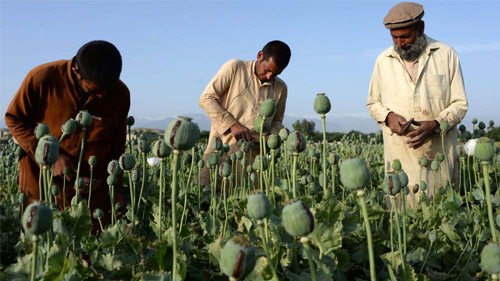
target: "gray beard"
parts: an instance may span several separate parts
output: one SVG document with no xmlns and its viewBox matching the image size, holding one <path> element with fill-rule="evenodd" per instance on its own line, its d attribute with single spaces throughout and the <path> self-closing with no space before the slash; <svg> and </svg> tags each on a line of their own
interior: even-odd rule
<svg viewBox="0 0 500 281">
<path fill-rule="evenodd" d="M 423 52 L 427 46 L 427 42 L 424 36 L 422 35 L 418 35 L 413 44 L 409 45 L 406 49 L 402 49 L 400 48 L 395 44 L 393 45 L 396 52 L 400 55 L 403 60 L 409 61 L 413 61 L 417 59 Z"/>
</svg>

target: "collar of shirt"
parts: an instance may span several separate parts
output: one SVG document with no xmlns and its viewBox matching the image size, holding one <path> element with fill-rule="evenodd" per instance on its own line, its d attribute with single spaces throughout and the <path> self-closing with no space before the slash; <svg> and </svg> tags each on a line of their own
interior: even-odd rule
<svg viewBox="0 0 500 281">
<path fill-rule="evenodd" d="M 76 81 L 72 69 L 71 69 L 75 59 L 75 57 L 73 57 L 69 62 L 67 68 L 67 75 L 70 82 L 74 89 L 75 94 L 78 99 L 82 99 L 83 95 L 80 87 Z M 98 93 L 91 93 L 89 96 L 93 98 L 101 98 L 104 96 L 105 92 L 100 92 Z"/>
<path fill-rule="evenodd" d="M 263 83 L 261 82 L 256 73 L 256 60 L 253 60 L 251 64 L 251 70 L 254 75 L 255 78 L 258 82 L 260 86 L 261 87 L 266 86 L 270 86 L 274 83 L 275 79 L 276 78 L 273 78 L 269 81 L 267 81 Z"/>
</svg>

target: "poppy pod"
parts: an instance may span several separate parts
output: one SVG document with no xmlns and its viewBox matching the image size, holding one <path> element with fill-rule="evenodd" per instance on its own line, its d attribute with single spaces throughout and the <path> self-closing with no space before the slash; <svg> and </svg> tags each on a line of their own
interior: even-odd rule
<svg viewBox="0 0 500 281">
<path fill-rule="evenodd" d="M 200 136 L 200 130 L 196 124 L 192 122 L 190 118 L 179 117 L 179 119 L 171 122 L 165 131 L 164 138 L 165 142 L 171 147 L 178 150 L 183 151 L 191 149 L 195 145 L 198 140 Z"/>
<path fill-rule="evenodd" d="M 276 103 L 274 99 L 269 99 L 265 101 L 264 101 L 260 107 L 260 114 L 263 116 L 267 117 L 271 117 L 276 111 Z"/>
<path fill-rule="evenodd" d="M 401 170 L 402 166 L 400 160 L 398 159 L 394 159 L 392 164 L 392 168 L 396 171 L 397 171 Z"/>
<path fill-rule="evenodd" d="M 120 175 L 123 172 L 118 161 L 117 160 L 113 160 L 108 163 L 108 167 L 107 168 L 108 174 L 116 175 Z"/>
<path fill-rule="evenodd" d="M 135 120 L 133 116 L 128 116 L 127 121 L 127 126 L 133 126 L 135 124 Z"/>
<path fill-rule="evenodd" d="M 110 186 L 112 186 L 116 184 L 117 180 L 116 176 L 114 174 L 110 174 L 107 178 L 107 184 Z"/>
<path fill-rule="evenodd" d="M 271 149 L 277 149 L 280 147 L 281 141 L 280 136 L 276 134 L 272 134 L 267 137 L 267 146 Z"/>
<path fill-rule="evenodd" d="M 93 217 L 96 219 L 102 219 L 104 217 L 104 213 L 102 209 L 98 208 L 96 208 L 93 213 Z"/>
<path fill-rule="evenodd" d="M 442 132 L 446 132 L 449 128 L 449 123 L 446 121 L 442 121 L 440 124 L 440 129 Z"/>
<path fill-rule="evenodd" d="M 400 192 L 402 187 L 399 178 L 396 174 L 390 172 L 385 174 L 384 180 L 382 184 L 383 191 L 387 194 L 392 195 L 392 196 L 396 195 Z"/>
<path fill-rule="evenodd" d="M 78 122 L 75 120 L 71 118 L 68 120 L 63 124 L 61 129 L 64 135 L 69 135 L 73 134 L 76 130 L 78 125 Z"/>
<path fill-rule="evenodd" d="M 153 144 L 152 152 L 154 156 L 160 158 L 164 158 L 169 156 L 172 150 L 171 147 L 169 147 L 163 139 L 156 140 Z"/>
<path fill-rule="evenodd" d="M 250 218 L 254 219 L 255 220 L 261 220 L 267 217 L 271 214 L 271 207 L 270 202 L 268 198 L 265 194 L 260 192 L 255 192 L 257 193 L 253 193 L 248 197 L 247 206 L 247 212 Z"/>
<path fill-rule="evenodd" d="M 494 152 L 494 148 L 489 138 L 485 137 L 483 137 L 478 139 L 475 147 L 474 152 L 475 157 L 482 161 L 489 161 L 493 158 Z"/>
<path fill-rule="evenodd" d="M 339 160 L 339 156 L 337 154 L 333 153 L 331 153 L 330 155 L 329 153 L 327 160 L 328 158 L 328 162 L 332 165 L 337 165 Z"/>
<path fill-rule="evenodd" d="M 286 231 L 293 236 L 305 236 L 313 232 L 314 228 L 314 217 L 308 207 L 302 201 L 298 200 L 288 204 L 283 208 L 282 215 L 282 221 Z"/>
<path fill-rule="evenodd" d="M 425 191 L 427 188 L 427 183 L 425 181 L 421 181 L 419 186 L 422 191 Z"/>
<path fill-rule="evenodd" d="M 436 160 L 440 162 L 443 162 L 445 158 L 443 153 L 437 153 L 436 156 Z"/>
<path fill-rule="evenodd" d="M 326 93 L 318 93 L 314 101 L 314 109 L 316 113 L 320 114 L 324 114 L 328 113 L 331 109 L 331 104 L 329 98 L 324 94 Z"/>
<path fill-rule="evenodd" d="M 39 139 L 45 135 L 50 134 L 50 130 L 47 124 L 43 123 L 39 123 L 35 126 L 34 133 L 37 139 Z"/>
<path fill-rule="evenodd" d="M 405 170 L 400 170 L 397 174 L 402 187 L 406 187 L 408 185 L 409 181 L 407 174 L 403 171 Z"/>
<path fill-rule="evenodd" d="M 431 170 L 433 171 L 437 171 L 439 169 L 440 165 L 439 161 L 437 160 L 433 160 L 431 163 Z"/>
<path fill-rule="evenodd" d="M 141 153 L 146 154 L 150 152 L 151 151 L 151 147 L 147 140 L 140 139 L 138 143 L 138 148 Z"/>
<path fill-rule="evenodd" d="M 500 273 L 500 244 L 496 243 L 490 243 L 484 247 L 481 253 L 481 268 L 490 274 L 496 274 Z"/>
<path fill-rule="evenodd" d="M 96 163 L 97 165 L 97 160 L 95 156 L 90 156 L 88 160 L 88 163 L 90 167 L 95 167 Z"/>
<path fill-rule="evenodd" d="M 260 155 L 256 157 L 252 165 L 253 169 L 253 170 L 260 171 L 261 169 L 260 163 L 262 158 L 262 162 L 263 166 L 262 168 L 265 172 L 268 169 L 269 165 L 269 164 L 268 160 L 266 156 L 260 156 Z"/>
<path fill-rule="evenodd" d="M 221 252 L 220 261 L 221 268 L 224 273 L 229 277 L 235 278 L 239 280 L 243 280 L 246 276 L 252 272 L 256 262 L 255 250 L 252 246 L 250 241 L 245 237 L 241 235 L 235 235 L 232 239 L 228 241 L 224 247 Z"/>
<path fill-rule="evenodd" d="M 24 193 L 20 193 L 18 198 L 18 202 L 21 204 L 26 204 L 28 200 L 28 198 L 26 194 Z"/>
<path fill-rule="evenodd" d="M 22 225 L 25 231 L 35 235 L 39 235 L 44 233 L 49 230 L 52 226 L 53 220 L 53 216 L 52 212 L 50 208 L 44 204 L 39 202 L 36 202 L 29 205 L 25 210 L 22 219 Z"/>
<path fill-rule="evenodd" d="M 125 171 L 128 171 L 134 168 L 136 163 L 135 157 L 133 155 L 129 154 L 122 154 L 124 155 L 120 156 L 119 161 L 120 168 Z"/>
<path fill-rule="evenodd" d="M 428 162 L 428 158 L 427 158 L 423 156 L 419 159 L 419 165 L 423 167 L 427 166 Z"/>
<path fill-rule="evenodd" d="M 89 127 L 92 123 L 92 115 L 87 111 L 80 111 L 77 115 L 75 119 L 78 123 L 78 124 L 81 128 L 85 128 Z"/>
<path fill-rule="evenodd" d="M 366 164 L 362 159 L 358 158 L 351 158 L 349 159 L 343 160 L 339 171 L 342 184 L 351 190 L 361 189 L 369 183 L 370 179 L 370 173 L 368 168 Z"/>
<path fill-rule="evenodd" d="M 254 124 L 254 130 L 258 133 L 260 133 L 265 134 L 269 132 L 271 125 L 271 124 L 268 118 L 267 117 L 264 121 L 264 123 L 262 123 L 264 117 L 260 116 L 259 116 L 255 119 Z"/>
<path fill-rule="evenodd" d="M 35 158 L 38 163 L 42 165 L 54 165 L 57 160 L 59 156 L 59 145 L 58 141 L 54 136 L 50 135 L 46 135 L 41 137 L 38 143 L 37 147 L 35 151 Z"/>
<path fill-rule="evenodd" d="M 283 140 L 287 140 L 289 132 L 288 129 L 284 128 L 283 128 L 278 132 L 280 133 L 278 133 L 282 141 Z"/>
<path fill-rule="evenodd" d="M 306 143 L 304 138 L 301 133 L 297 131 L 292 131 L 289 135 L 287 139 L 287 150 L 291 152 L 295 152 L 299 153 L 304 151 L 306 147 Z"/>
<path fill-rule="evenodd" d="M 199 169 L 203 168 L 204 166 L 204 161 L 201 159 L 200 159 L 197 164 Z"/>
<path fill-rule="evenodd" d="M 219 164 L 219 157 L 215 152 L 211 152 L 208 157 L 207 162 L 210 166 L 214 166 Z"/>
<path fill-rule="evenodd" d="M 141 172 L 137 169 L 133 169 L 131 172 L 131 178 L 132 182 L 137 183 L 139 181 L 141 174 Z"/>
<path fill-rule="evenodd" d="M 231 164 L 227 163 L 229 162 L 224 162 L 219 168 L 219 173 L 221 177 L 226 178 L 230 176 L 232 172 Z"/>
<path fill-rule="evenodd" d="M 212 141 L 211 146 L 212 150 L 217 151 L 219 151 L 223 149 L 223 143 L 221 138 L 219 137 L 215 137 Z"/>
</svg>

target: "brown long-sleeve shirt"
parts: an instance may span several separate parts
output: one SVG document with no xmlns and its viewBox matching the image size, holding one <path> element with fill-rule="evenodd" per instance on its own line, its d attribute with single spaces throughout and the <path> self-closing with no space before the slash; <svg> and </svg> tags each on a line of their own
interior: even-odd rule
<svg viewBox="0 0 500 281">
<path fill-rule="evenodd" d="M 95 156 L 98 160 L 93 172 L 93 178 L 102 183 L 98 185 L 94 184 L 92 193 L 91 208 L 98 207 L 106 211 L 109 207 L 109 200 L 106 182 L 108 162 L 114 159 L 118 159 L 125 149 L 127 117 L 130 105 L 130 93 L 125 84 L 121 81 L 107 91 L 87 96 L 79 91 L 71 70 L 73 60 L 61 60 L 37 66 L 29 72 L 20 87 L 10 104 L 5 115 L 6 125 L 21 147 L 27 154 L 19 160 L 19 183 L 21 191 L 27 194 L 30 202 L 39 198 L 39 166 L 34 156 L 38 141 L 34 133 L 35 126 L 39 123 L 46 123 L 50 129 L 50 133 L 58 139 L 62 136 L 62 126 L 69 118 L 75 118 L 80 110 L 86 110 L 93 116 L 92 125 L 86 129 L 84 152 L 80 170 L 80 177 L 90 177 L 90 168 L 88 162 L 89 156 Z M 60 152 L 70 158 L 77 167 L 81 144 L 82 131 L 79 127 L 74 134 L 61 141 Z M 74 196 L 73 182 L 66 183 L 66 203 Z M 58 198 L 58 206 L 62 206 L 62 178 L 55 177 L 54 182 L 60 186 L 61 194 Z M 121 188 L 116 189 L 117 196 L 121 198 Z"/>
</svg>

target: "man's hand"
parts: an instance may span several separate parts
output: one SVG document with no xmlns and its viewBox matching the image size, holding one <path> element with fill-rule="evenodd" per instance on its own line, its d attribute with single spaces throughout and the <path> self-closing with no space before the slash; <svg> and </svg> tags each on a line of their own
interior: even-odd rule
<svg viewBox="0 0 500 281">
<path fill-rule="evenodd" d="M 413 117 L 412 119 L 408 121 L 402 116 L 396 113 L 392 112 L 390 112 L 387 116 L 386 120 L 389 127 L 392 133 L 397 133 L 395 134 L 401 135 L 405 134 L 411 124 L 413 120 Z"/>
<path fill-rule="evenodd" d="M 71 181 L 76 174 L 76 168 L 73 162 L 66 156 L 62 154 L 59 154 L 58 160 L 56 162 L 54 166 L 54 176 L 59 176 L 63 177 L 64 175 L 64 169 L 68 167 L 69 171 L 68 175 L 66 175 L 66 179 L 67 181 Z"/>
<path fill-rule="evenodd" d="M 250 133 L 250 130 L 241 124 L 237 122 L 230 127 L 231 133 L 236 139 L 237 140 L 243 139 L 247 141 L 253 141 L 253 139 Z"/>
<path fill-rule="evenodd" d="M 419 128 L 411 132 L 406 135 L 411 138 L 406 142 L 409 146 L 409 148 L 413 148 L 415 149 L 421 146 L 426 140 L 429 136 L 435 133 L 437 127 L 436 123 L 433 120 L 429 121 L 414 121 L 411 123 Z"/>
</svg>

